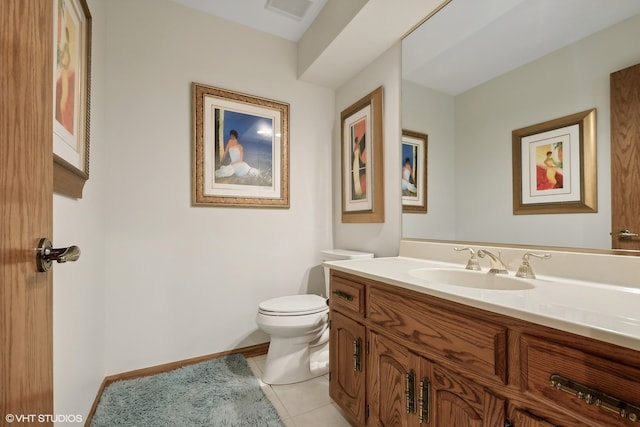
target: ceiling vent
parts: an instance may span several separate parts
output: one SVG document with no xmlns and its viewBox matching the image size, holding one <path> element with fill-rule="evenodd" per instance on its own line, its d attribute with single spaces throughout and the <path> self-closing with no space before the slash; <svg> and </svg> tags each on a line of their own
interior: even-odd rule
<svg viewBox="0 0 640 427">
<path fill-rule="evenodd" d="M 265 8 L 271 11 L 278 13 L 295 20 L 300 21 L 308 11 L 313 2 L 309 0 L 267 0 Z"/>
</svg>

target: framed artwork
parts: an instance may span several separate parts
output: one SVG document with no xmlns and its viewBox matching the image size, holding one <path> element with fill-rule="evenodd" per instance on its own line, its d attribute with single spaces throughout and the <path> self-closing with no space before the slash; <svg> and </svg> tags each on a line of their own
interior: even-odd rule
<svg viewBox="0 0 640 427">
<path fill-rule="evenodd" d="M 402 155 L 401 174 L 402 204 L 404 213 L 427 213 L 427 167 L 428 135 L 403 129 L 402 134 Z"/>
<path fill-rule="evenodd" d="M 213 87 L 192 83 L 193 134 L 192 205 L 197 206 L 289 208 L 289 104 Z"/>
<path fill-rule="evenodd" d="M 596 110 L 592 109 L 512 131 L 513 181 L 513 214 L 535 214 L 597 212 L 596 139 Z"/>
<path fill-rule="evenodd" d="M 383 87 L 381 86 L 341 112 L 342 180 L 342 223 L 384 223 L 383 153 L 383 128 L 382 124 L 383 110 Z"/>
<path fill-rule="evenodd" d="M 92 20 L 86 0 L 54 0 L 54 21 L 53 102 L 53 115 L 54 191 L 72 197 L 81 198 L 84 185 L 89 176 L 90 79 L 91 55 L 91 30 Z"/>
</svg>

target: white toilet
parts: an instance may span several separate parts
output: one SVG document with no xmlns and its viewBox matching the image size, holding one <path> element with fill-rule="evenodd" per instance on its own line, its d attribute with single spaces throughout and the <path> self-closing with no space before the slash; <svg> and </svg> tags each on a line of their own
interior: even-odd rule
<svg viewBox="0 0 640 427">
<path fill-rule="evenodd" d="M 310 294 L 308 295 L 292 295 L 270 299 L 260 303 L 257 318 L 259 328 L 270 335 L 270 343 L 262 381 L 268 384 L 287 384 L 304 381 L 327 373 L 329 361 L 329 338 L 328 317 L 329 309 L 326 297 Z M 373 254 L 369 253 L 337 249 L 321 251 L 323 261 L 372 258 Z M 328 268 L 324 270 L 326 294 L 329 294 L 329 281 Z"/>
</svg>

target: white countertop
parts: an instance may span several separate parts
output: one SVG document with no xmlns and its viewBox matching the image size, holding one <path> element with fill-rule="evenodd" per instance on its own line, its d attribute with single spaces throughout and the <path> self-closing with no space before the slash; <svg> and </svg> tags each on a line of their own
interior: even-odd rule
<svg viewBox="0 0 640 427">
<path fill-rule="evenodd" d="M 640 288 L 626 287 L 613 284 L 599 283 L 540 275 L 535 279 L 522 279 L 533 285 L 530 289 L 518 290 L 491 290 L 429 282 L 409 274 L 411 270 L 423 268 L 464 268 L 464 264 L 451 263 L 399 256 L 395 257 L 323 262 L 323 265 L 342 271 L 452 301 L 573 333 L 640 351 Z"/>
</svg>

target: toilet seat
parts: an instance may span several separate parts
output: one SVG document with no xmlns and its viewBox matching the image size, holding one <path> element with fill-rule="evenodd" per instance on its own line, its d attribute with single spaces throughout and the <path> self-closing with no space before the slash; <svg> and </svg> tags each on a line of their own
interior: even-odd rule
<svg viewBox="0 0 640 427">
<path fill-rule="evenodd" d="M 259 304 L 259 313 L 270 316 L 300 316 L 324 312 L 328 310 L 327 302 L 326 298 L 317 295 L 309 294 L 307 295 L 293 295 L 275 298 L 264 301 Z"/>
</svg>

